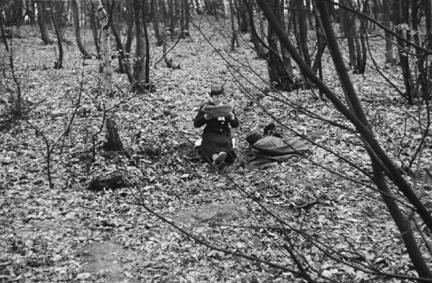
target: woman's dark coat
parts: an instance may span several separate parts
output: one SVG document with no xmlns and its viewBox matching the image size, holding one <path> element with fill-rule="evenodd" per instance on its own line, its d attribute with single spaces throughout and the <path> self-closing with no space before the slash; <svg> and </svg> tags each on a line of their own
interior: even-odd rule
<svg viewBox="0 0 432 283">
<path fill-rule="evenodd" d="M 234 113 L 234 119 L 228 116 L 222 117 L 212 118 L 207 121 L 204 117 L 205 112 L 203 110 L 204 104 L 199 110 L 197 115 L 194 120 L 194 126 L 197 127 L 205 126 L 202 136 L 202 141 L 201 145 L 198 149 L 201 156 L 208 162 L 212 162 L 212 155 L 223 151 L 227 153 L 226 163 L 229 164 L 233 163 L 236 157 L 236 155 L 233 149 L 230 126 L 231 128 L 235 128 L 239 126 L 239 122 L 236 115 Z M 206 103 L 210 105 L 215 105 L 212 103 Z"/>
</svg>

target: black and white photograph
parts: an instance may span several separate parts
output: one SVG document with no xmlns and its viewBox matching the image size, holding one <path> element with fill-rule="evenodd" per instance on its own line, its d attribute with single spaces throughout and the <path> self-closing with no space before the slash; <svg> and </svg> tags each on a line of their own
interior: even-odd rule
<svg viewBox="0 0 432 283">
<path fill-rule="evenodd" d="M 432 282 L 432 0 L 0 0 L 0 283 L 98 282 L 103 283 L 183 282 L 382 283 Z"/>
</svg>

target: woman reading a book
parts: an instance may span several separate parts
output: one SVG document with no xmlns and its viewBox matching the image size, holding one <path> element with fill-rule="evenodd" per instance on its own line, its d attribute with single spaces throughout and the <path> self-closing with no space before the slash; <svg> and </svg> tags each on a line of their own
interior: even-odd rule
<svg viewBox="0 0 432 283">
<path fill-rule="evenodd" d="M 233 147 L 230 128 L 235 128 L 239 126 L 239 122 L 233 110 L 233 104 L 227 102 L 223 87 L 212 87 L 210 94 L 210 101 L 201 106 L 194 120 L 194 126 L 197 127 L 205 126 L 202 136 L 202 140 L 201 144 L 198 148 L 199 153 L 207 162 L 211 163 L 220 169 L 233 163 L 236 157 Z"/>
</svg>

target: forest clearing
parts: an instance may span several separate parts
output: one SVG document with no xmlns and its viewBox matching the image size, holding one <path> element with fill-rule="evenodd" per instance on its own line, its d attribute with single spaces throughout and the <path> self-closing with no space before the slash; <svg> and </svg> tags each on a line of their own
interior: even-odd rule
<svg viewBox="0 0 432 283">
<path fill-rule="evenodd" d="M 0 2 L 1 47 L 0 108 L 0 282 L 428 282 L 432 282 L 432 245 L 432 136 L 430 128 L 432 29 L 431 0 L 399 0 L 387 1 L 315 0 L 311 1 L 217 0 L 201 1 L 141 0 L 27 1 Z M 205 162 L 195 142 L 204 136 L 202 127 L 193 123 L 216 87 L 230 102 L 229 114 L 239 122 L 238 127 L 231 126 L 229 139 L 234 138 L 232 164 Z M 262 143 L 266 137 L 281 143 L 282 147 Z M 253 132 L 263 147 L 249 140 Z"/>
</svg>

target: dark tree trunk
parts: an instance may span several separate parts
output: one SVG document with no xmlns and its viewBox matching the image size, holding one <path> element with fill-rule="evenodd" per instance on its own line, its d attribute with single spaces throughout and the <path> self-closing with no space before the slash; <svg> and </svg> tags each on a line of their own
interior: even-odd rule
<svg viewBox="0 0 432 283">
<path fill-rule="evenodd" d="M 127 36 L 126 40 L 125 47 L 126 56 L 130 57 L 131 49 L 133 38 L 134 17 L 133 6 L 133 0 L 127 0 L 127 13 L 128 17 L 127 24 Z"/>
<path fill-rule="evenodd" d="M 389 32 L 385 31 L 385 46 L 386 44 L 385 53 L 385 63 L 393 65 L 395 64 L 395 61 L 393 53 L 393 42 L 392 44 L 393 37 Z M 391 1 L 383 1 L 383 22 L 386 27 L 390 29 L 391 29 L 392 24 L 391 23 L 391 7 L 394 5 L 391 5 Z"/>
<path fill-rule="evenodd" d="M 232 36 L 231 37 L 231 48 L 232 52 L 234 50 L 236 46 L 239 47 L 238 34 L 238 32 L 235 26 L 234 15 L 235 15 L 234 6 L 232 2 L 234 0 L 229 0 L 230 15 L 231 25 Z"/>
<path fill-rule="evenodd" d="M 38 24 L 40 29 L 41 37 L 42 41 L 47 45 L 53 43 L 49 36 L 48 27 L 48 23 L 47 19 L 49 19 L 48 12 L 46 9 L 46 2 L 44 1 L 39 1 L 37 2 L 38 12 Z"/>
<path fill-rule="evenodd" d="M 147 30 L 147 26 L 145 18 L 145 13 L 142 5 L 141 0 L 134 0 L 134 5 L 136 37 L 136 51 L 135 53 L 136 59 L 134 67 L 134 82 L 132 88 L 133 91 L 137 91 L 139 93 L 143 93 L 147 90 L 153 91 L 154 87 L 150 83 L 150 72 L 149 68 L 150 60 L 150 53 L 148 35 Z"/>
<path fill-rule="evenodd" d="M 293 84 L 293 81 L 286 70 L 279 53 L 278 42 L 278 38 L 273 29 L 271 25 L 268 25 L 268 31 L 267 38 L 269 50 L 267 60 L 268 71 L 269 75 L 269 79 L 272 85 L 279 90 L 290 91 Z M 279 0 L 271 0 L 268 1 L 273 13 L 275 16 L 277 21 L 280 23 L 280 4 Z"/>
<path fill-rule="evenodd" d="M 356 29 L 355 24 L 355 18 L 352 13 L 346 10 L 342 9 L 340 9 L 341 21 L 341 25 L 343 32 L 348 44 L 349 62 L 349 67 L 352 69 L 356 69 L 356 56 L 355 39 L 354 39 L 356 34 L 355 29 Z M 351 0 L 341 0 L 341 3 L 345 6 L 352 8 L 350 1 Z"/>
<path fill-rule="evenodd" d="M 154 26 L 155 36 L 157 41 L 156 44 L 158 46 L 162 46 L 164 40 L 159 28 L 160 18 L 159 8 L 156 2 L 158 0 L 152 0 L 153 6 L 154 4 L 154 10 L 153 8 L 154 13 L 153 28 Z"/>
<path fill-rule="evenodd" d="M 118 51 L 119 72 L 121 73 L 125 73 L 127 76 L 130 83 L 134 82 L 133 81 L 133 77 L 131 72 L 127 54 L 126 55 L 125 49 L 121 40 L 121 38 L 117 30 L 116 25 L 114 21 L 114 15 L 110 14 L 109 17 L 112 20 L 109 22 L 116 45 L 117 53 Z M 110 13 L 114 13 L 115 2 L 112 0 L 111 4 L 112 6 L 110 10 Z"/>
<path fill-rule="evenodd" d="M 355 38 L 356 46 L 356 67 L 354 71 L 354 73 L 359 74 L 364 74 L 365 70 L 366 70 L 367 54 L 367 49 L 366 45 L 365 38 L 367 35 L 367 22 L 364 18 L 360 18 L 359 38 Z M 369 7 L 369 0 L 365 0 L 363 4 L 363 9 L 362 13 L 366 15 L 370 12 L 368 11 Z"/>
<path fill-rule="evenodd" d="M 85 49 L 82 42 L 81 35 L 80 27 L 81 23 L 81 13 L 80 4 L 77 0 L 73 0 L 72 3 L 75 25 L 75 34 L 77 45 L 79 49 L 82 54 L 84 59 L 89 59 L 92 57 L 91 56 Z"/>
<path fill-rule="evenodd" d="M 311 65 L 308 48 L 307 45 L 308 40 L 307 39 L 307 28 L 305 12 L 305 7 L 303 3 L 303 1 L 295 1 L 295 16 L 296 36 L 300 52 L 305 61 L 309 66 Z"/>
<path fill-rule="evenodd" d="M 431 2 L 428 0 L 423 0 L 423 6 L 425 15 L 426 33 L 426 45 L 429 50 L 432 49 L 432 11 Z M 424 67 L 428 79 L 424 89 L 423 90 L 423 98 L 428 101 L 432 99 L 431 91 L 432 89 L 432 71 L 431 60 L 425 60 Z"/>
<path fill-rule="evenodd" d="M 101 42 L 99 37 L 98 32 L 101 28 L 101 26 L 98 18 L 97 5 L 94 1 L 91 1 L 90 18 L 90 25 L 92 32 L 94 42 L 96 51 L 98 58 L 101 58 Z"/>
<path fill-rule="evenodd" d="M 171 40 L 174 40 L 175 26 L 176 25 L 174 11 L 174 0 L 170 0 L 168 1 L 169 9 L 169 21 L 170 19 L 169 26 L 170 36 Z"/>
<path fill-rule="evenodd" d="M 185 32 L 185 10 L 184 6 L 185 6 L 184 0 L 180 0 L 180 36 L 178 37 L 183 38 L 185 38 L 186 37 Z"/>
<path fill-rule="evenodd" d="M 115 121 L 111 118 L 107 118 L 106 125 L 106 141 L 104 144 L 104 149 L 108 151 L 122 151 L 123 149 L 123 145 L 119 136 Z"/>
<path fill-rule="evenodd" d="M 57 14 L 55 10 L 52 9 L 52 5 L 51 8 L 51 19 L 54 26 L 55 31 L 57 39 L 58 50 L 59 54 L 58 55 L 58 59 L 55 63 L 54 65 L 54 69 L 62 69 L 64 51 L 63 50 L 62 36 L 61 33 L 59 25 L 58 20 L 59 15 Z"/>
<path fill-rule="evenodd" d="M 145 81 L 146 85 L 149 85 L 150 83 L 150 47 L 148 31 L 147 23 L 144 19 L 143 21 L 143 25 L 145 44 Z M 146 14 L 144 10 L 143 12 L 143 18 L 145 19 L 147 15 Z"/>
<path fill-rule="evenodd" d="M 412 92 L 414 91 L 412 80 L 411 72 L 408 55 L 405 51 L 406 44 L 402 39 L 397 39 L 398 46 L 398 50 L 400 65 L 402 72 L 405 88 L 404 96 L 409 104 L 413 104 L 412 96 Z M 394 0 L 393 23 L 397 25 L 405 23 L 409 23 L 409 8 L 408 4 L 410 4 L 404 0 Z M 396 31 L 399 35 L 408 39 L 409 41 L 409 36 L 407 32 L 405 37 L 404 32 L 402 29 L 397 29 Z"/>
<path fill-rule="evenodd" d="M 236 1 L 234 2 L 238 4 L 236 6 L 237 12 L 237 16 L 239 29 L 241 33 L 245 33 L 249 31 L 249 23 L 250 19 L 247 18 L 251 15 L 249 15 L 247 5 L 253 6 L 253 1 L 249 1 L 248 4 L 244 3 L 246 2 L 242 0 L 240 1 Z"/>
<path fill-rule="evenodd" d="M 279 43 L 281 51 L 282 56 L 282 60 L 286 70 L 290 78 L 294 78 L 294 74 L 292 64 L 291 59 L 287 50 L 284 48 L 282 43 Z M 289 34 L 289 30 L 286 28 L 285 17 L 284 13 L 283 12 L 285 8 L 284 1 L 281 1 L 281 11 L 279 14 L 281 24 L 287 34 Z"/>
<path fill-rule="evenodd" d="M 254 21 L 253 6 L 253 1 L 247 0 L 248 1 L 246 5 L 247 10 L 249 15 L 248 17 L 250 26 L 251 38 L 251 40 L 254 46 L 254 48 L 257 54 L 258 58 L 262 59 L 266 59 L 267 55 L 258 36 L 255 26 Z"/>
<path fill-rule="evenodd" d="M 190 26 L 190 16 L 191 18 L 190 11 L 190 5 L 189 0 L 184 0 L 185 16 L 185 34 L 186 36 L 190 36 L 189 28 Z"/>
</svg>

